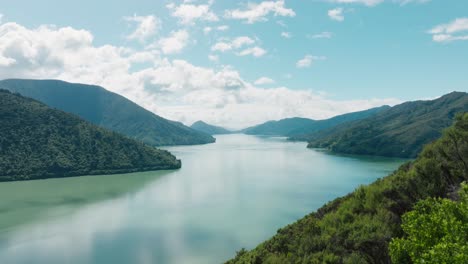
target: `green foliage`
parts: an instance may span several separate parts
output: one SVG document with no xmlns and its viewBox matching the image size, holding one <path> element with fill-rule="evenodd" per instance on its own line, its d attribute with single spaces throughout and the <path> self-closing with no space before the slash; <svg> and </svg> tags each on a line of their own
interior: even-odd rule
<svg viewBox="0 0 468 264">
<path fill-rule="evenodd" d="M 406 235 L 405 237 L 393 239 L 389 246 L 391 258 L 393 263 L 417 263 L 438 264 L 442 263 L 459 264 L 468 263 L 468 185 L 462 184 L 460 195 L 460 201 L 456 202 L 448 199 L 434 198 L 429 198 L 421 201 L 416 204 L 413 210 L 407 213 L 403 217 L 402 228 Z"/>
<path fill-rule="evenodd" d="M 10 93 L 4 90 L 0 90 L 0 181 L 24 180 L 83 175 L 120 173 L 151 170 L 180 168 L 180 161 L 168 152 L 151 147 L 113 132 L 108 131 L 90 124 L 71 114 L 50 108 L 34 100 Z"/>
<path fill-rule="evenodd" d="M 202 121 L 197 121 L 190 126 L 191 128 L 204 133 L 211 135 L 227 134 L 231 134 L 232 132 L 222 127 L 211 125 L 206 123 Z"/>
<path fill-rule="evenodd" d="M 468 179 L 467 159 L 468 155 L 468 113 L 457 116 L 454 125 L 445 131 L 440 139 L 426 147 L 415 161 L 402 166 L 394 173 L 367 186 L 361 186 L 352 193 L 344 197 L 336 199 L 318 210 L 294 223 L 279 230 L 277 234 L 254 249 L 239 255 L 226 263 L 266 263 L 273 261 L 284 263 L 391 263 L 388 247 L 392 238 L 400 237 L 405 233 L 401 226 L 402 216 L 413 208 L 418 201 L 433 197 L 447 198 L 452 195 L 452 190 Z M 460 231 L 460 236 L 468 234 L 460 227 L 454 227 L 453 231 Z M 406 263 L 405 254 L 399 254 L 402 263 Z M 464 218 L 453 219 L 463 219 L 466 228 L 466 212 Z M 461 206 L 466 208 L 466 203 L 460 203 Z M 430 231 L 428 235 L 437 236 Z M 450 249 L 454 249 L 454 245 L 450 244 Z"/>
<path fill-rule="evenodd" d="M 87 121 L 99 126 L 125 135 L 131 138 L 136 139 L 153 146 L 172 145 L 181 145 L 202 144 L 215 142 L 215 139 L 210 135 L 197 131 L 186 126 L 181 123 L 168 120 L 161 117 L 150 112 L 122 96 L 108 91 L 101 87 L 81 84 L 74 84 L 61 81 L 51 80 L 29 80 L 11 79 L 9 80 L 0 81 L 0 88 L 19 93 L 24 96 L 32 98 L 44 103 L 51 107 L 59 109 L 66 112 L 75 114 Z"/>
<path fill-rule="evenodd" d="M 453 92 L 438 99 L 430 101 L 423 101 L 409 102 L 401 104 L 362 120 L 347 123 L 310 135 L 310 141 L 308 147 L 313 148 L 325 148 L 337 153 L 367 155 L 372 155 L 409 158 L 415 158 L 422 149 L 424 145 L 440 137 L 442 130 L 450 125 L 456 113 L 468 111 L 468 94 L 460 92 Z"/>
<path fill-rule="evenodd" d="M 359 120 L 373 115 L 379 112 L 389 108 L 389 106 L 383 106 L 381 107 L 373 108 L 368 110 L 350 113 L 323 120 L 313 120 L 305 118 L 288 118 L 277 121 L 271 121 L 242 130 L 243 133 L 253 135 L 265 135 L 288 136 L 290 140 L 304 141 L 308 141 L 311 133 L 315 133 L 337 125 L 356 120 Z"/>
</svg>

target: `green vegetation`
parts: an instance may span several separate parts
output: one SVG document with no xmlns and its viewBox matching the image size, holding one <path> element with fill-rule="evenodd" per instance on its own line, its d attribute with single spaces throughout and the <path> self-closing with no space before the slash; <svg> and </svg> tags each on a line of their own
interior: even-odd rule
<svg viewBox="0 0 468 264">
<path fill-rule="evenodd" d="M 402 228 L 407 237 L 393 239 L 390 244 L 390 254 L 393 263 L 426 263 L 430 264 L 449 263 L 453 264 L 460 263 L 468 263 L 468 186 L 465 182 L 462 186 L 460 193 L 460 201 L 456 202 L 448 199 L 436 198 L 429 198 L 417 203 L 414 210 L 403 215 L 403 219 Z"/>
<path fill-rule="evenodd" d="M 90 124 L 71 114 L 50 108 L 40 102 L 0 89 L 0 181 L 26 180 L 83 175 L 123 173 L 150 170 L 171 169 L 180 168 L 180 161 L 168 152 L 151 147 L 113 132 L 108 131 Z"/>
<path fill-rule="evenodd" d="M 12 79 L 8 80 L 0 81 L 0 88 L 19 93 L 24 96 L 30 97 L 60 110 L 77 115 L 87 121 L 99 126 L 125 135 L 131 138 L 136 139 L 153 146 L 172 145 L 187 145 L 212 143 L 216 140 L 210 135 L 197 131 L 186 126 L 181 123 L 168 120 L 161 117 L 143 108 L 124 97 L 108 91 L 101 87 L 81 84 L 74 84 L 56 80 L 29 80 Z"/>
<path fill-rule="evenodd" d="M 457 115 L 454 125 L 445 131 L 440 139 L 426 146 L 419 156 L 415 161 L 404 165 L 391 175 L 379 180 L 368 186 L 361 186 L 352 193 L 344 197 L 334 200 L 318 210 L 290 225 L 278 230 L 277 234 L 251 251 L 242 250 L 237 253 L 236 257 L 226 263 L 390 263 L 389 244 L 393 238 L 403 237 L 403 240 L 395 239 L 392 245 L 400 245 L 407 240 L 404 236 L 404 231 L 401 226 L 403 215 L 414 208 L 418 211 L 425 205 L 414 206 L 419 201 L 430 198 L 445 198 L 453 195 L 453 190 L 458 189 L 461 183 L 468 180 L 468 113 Z M 411 252 L 411 246 L 392 251 L 399 260 Z M 455 219 L 466 219 L 466 209 L 461 211 L 451 210 L 455 214 L 461 213 L 465 215 L 455 217 Z M 432 230 L 422 230 L 426 235 L 444 238 L 443 234 L 432 234 Z M 466 207 L 466 203 L 461 202 L 459 206 Z M 462 238 L 466 239 L 466 232 L 461 234 Z M 456 237 L 446 242 L 458 241 Z M 466 258 L 467 252 L 462 252 L 462 257 Z M 433 212 L 438 215 L 437 205 Z M 410 215 L 404 220 L 413 220 Z M 454 218 L 447 217 L 448 222 Z M 412 263 L 406 260 L 401 263 Z M 429 242 L 436 245 L 437 242 Z"/>
<path fill-rule="evenodd" d="M 337 116 L 329 119 L 319 120 L 315 120 L 304 118 L 289 118 L 276 121 L 271 121 L 255 126 L 247 128 L 241 131 L 246 134 L 253 135 L 263 135 L 286 136 L 291 140 L 300 141 L 308 141 L 312 134 L 344 123 L 369 117 L 389 108 L 389 106 L 383 106 L 363 111 L 355 112 Z"/>
<path fill-rule="evenodd" d="M 456 113 L 468 111 L 468 94 L 460 92 L 453 92 L 438 99 L 429 101 L 423 101 L 409 102 L 398 105 L 365 119 L 343 124 L 310 136 L 312 139 L 307 147 L 314 148 L 325 148 L 337 153 L 365 155 L 373 155 L 393 157 L 411 158 L 415 158 L 422 149 L 424 145 L 438 138 L 441 134 L 442 130 L 450 125 Z"/>
<path fill-rule="evenodd" d="M 231 134 L 232 132 L 222 127 L 211 125 L 206 123 L 202 121 L 197 121 L 191 125 L 191 128 L 196 130 L 210 135 L 225 134 Z"/>
</svg>

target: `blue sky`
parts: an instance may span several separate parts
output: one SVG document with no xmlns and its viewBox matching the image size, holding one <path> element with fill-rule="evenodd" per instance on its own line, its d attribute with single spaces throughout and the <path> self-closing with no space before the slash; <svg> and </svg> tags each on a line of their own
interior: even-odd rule
<svg viewBox="0 0 468 264">
<path fill-rule="evenodd" d="M 70 81 L 98 84 L 132 99 L 150 110 L 169 118 L 189 123 L 200 119 L 225 126 L 240 127 L 268 120 L 294 116 L 302 116 L 319 119 L 342 113 L 385 104 L 394 104 L 402 101 L 436 97 L 455 90 L 467 91 L 468 47 L 468 2 L 463 0 L 356 0 L 214 1 L 210 0 L 148 1 L 76 1 L 72 2 L 55 0 L 35 1 L 1 1 L 0 5 L 2 27 L 0 38 L 9 36 L 10 48 L 0 43 L 0 66 L 4 71 L 0 77 L 58 78 Z M 70 48 L 55 44 L 69 37 L 76 41 L 85 41 L 72 52 L 77 55 L 82 51 L 86 62 L 70 58 Z M 11 38 L 12 34 L 18 38 L 15 46 Z M 41 38 L 56 39 L 53 44 Z M 42 46 L 45 51 L 30 51 Z M 13 53 L 11 46 L 19 49 Z"/>
</svg>

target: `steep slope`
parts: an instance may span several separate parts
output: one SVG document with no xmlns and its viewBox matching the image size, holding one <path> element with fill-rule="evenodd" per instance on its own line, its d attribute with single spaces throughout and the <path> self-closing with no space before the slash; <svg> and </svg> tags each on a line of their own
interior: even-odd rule
<svg viewBox="0 0 468 264">
<path fill-rule="evenodd" d="M 194 130 L 179 123 L 165 119 L 148 111 L 122 96 L 108 91 L 101 87 L 81 84 L 74 84 L 56 80 L 32 80 L 10 79 L 0 81 L 0 88 L 6 89 L 40 101 L 52 107 L 66 112 L 75 114 L 88 121 L 94 124 L 125 135 L 132 138 L 137 139 L 154 146 L 169 145 L 186 145 L 211 143 L 216 140 L 209 135 Z"/>
<path fill-rule="evenodd" d="M 228 134 L 232 133 L 232 132 L 222 127 L 211 125 L 206 123 L 202 121 L 197 121 L 191 125 L 191 128 L 196 130 L 210 135 L 223 134 Z"/>
<path fill-rule="evenodd" d="M 388 156 L 392 157 L 415 158 L 424 145 L 434 140 L 440 136 L 443 129 L 450 125 L 456 112 L 464 112 L 468 111 L 468 94 L 460 92 L 453 92 L 435 100 L 409 102 L 398 105 L 365 119 L 341 125 L 329 130 L 325 130 L 315 135 L 308 145 L 311 148 L 326 148 L 337 153 Z"/>
<path fill-rule="evenodd" d="M 313 136 L 313 134 L 326 129 L 348 122 L 354 121 L 370 117 L 382 111 L 386 110 L 391 107 L 386 105 L 380 107 L 372 108 L 367 110 L 349 113 L 341 115 L 335 116 L 335 117 L 323 120 L 318 120 L 305 126 L 296 129 L 290 132 L 287 136 L 290 136 L 290 140 L 306 141 L 310 140 Z"/>
<path fill-rule="evenodd" d="M 122 173 L 148 170 L 171 169 L 180 168 L 180 161 L 168 152 L 151 147 L 116 133 L 105 130 L 89 123 L 71 114 L 53 109 L 35 100 L 11 93 L 5 90 L 0 90 L 0 181 L 24 180 L 83 175 Z"/>
<path fill-rule="evenodd" d="M 458 116 L 454 125 L 443 133 L 442 138 L 426 146 L 416 161 L 404 165 L 391 175 L 379 180 L 368 186 L 361 186 L 352 193 L 344 197 L 336 199 L 318 210 L 292 224 L 280 229 L 277 234 L 251 251 L 242 250 L 238 251 L 237 256 L 226 263 L 285 263 L 391 263 L 388 248 L 389 243 L 393 237 L 400 237 L 404 235 L 401 226 L 401 216 L 412 209 L 415 203 L 430 197 L 451 197 L 455 190 L 459 188 L 461 182 L 468 180 L 468 113 Z M 426 230 L 427 237 L 431 236 L 431 230 Z"/>
<path fill-rule="evenodd" d="M 310 125 L 316 122 L 315 120 L 304 118 L 294 117 L 296 118 L 288 118 L 277 121 L 269 121 L 265 123 L 251 127 L 241 130 L 241 132 L 250 135 L 266 135 L 285 136 L 289 135 L 293 131 L 302 127 Z"/>
</svg>

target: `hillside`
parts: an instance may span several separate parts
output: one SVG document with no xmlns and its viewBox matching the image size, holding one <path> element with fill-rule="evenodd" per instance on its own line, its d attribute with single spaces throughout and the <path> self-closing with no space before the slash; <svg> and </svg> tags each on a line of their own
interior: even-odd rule
<svg viewBox="0 0 468 264">
<path fill-rule="evenodd" d="M 415 158 L 424 145 L 438 138 L 441 134 L 442 130 L 450 125 L 456 112 L 464 112 L 468 111 L 468 93 L 454 92 L 434 100 L 407 102 L 393 107 L 368 118 L 350 123 L 346 123 L 329 130 L 324 130 L 316 134 L 313 139 L 309 142 L 308 148 L 325 148 L 337 153 L 386 156 L 392 157 Z"/>
<path fill-rule="evenodd" d="M 49 107 L 35 100 L 11 93 L 5 90 L 0 90 L 0 181 L 26 180 L 84 175 L 121 173 L 150 170 L 171 169 L 180 168 L 181 162 L 168 152 L 151 147 L 116 133 L 105 130 L 89 123 L 73 115 Z"/>
<path fill-rule="evenodd" d="M 307 141 L 311 139 L 314 133 L 348 122 L 364 119 L 374 115 L 382 111 L 386 110 L 391 107 L 386 105 L 385 106 L 377 107 L 362 111 L 354 112 L 336 116 L 328 119 L 322 120 L 317 120 L 317 121 L 302 127 L 292 130 L 288 135 L 290 140 Z"/>
<path fill-rule="evenodd" d="M 150 112 L 122 96 L 108 91 L 101 87 L 81 84 L 74 84 L 56 80 L 30 80 L 10 79 L 0 81 L 0 88 L 19 93 L 25 96 L 33 98 L 50 106 L 66 112 L 75 114 L 91 123 L 142 141 L 153 146 L 170 145 L 186 145 L 211 143 L 216 140 L 209 135 L 194 130 L 185 126 L 181 123 L 168 120 L 161 117 Z"/>
<path fill-rule="evenodd" d="M 202 121 L 197 121 L 191 125 L 191 128 L 204 133 L 211 135 L 224 134 L 228 134 L 232 133 L 232 132 L 222 127 L 211 125 L 206 123 Z"/>
<path fill-rule="evenodd" d="M 403 231 L 401 225 L 402 215 L 411 210 L 416 203 L 431 197 L 453 197 L 454 192 L 460 187 L 461 182 L 468 180 L 468 113 L 458 116 L 454 125 L 449 129 L 445 131 L 443 136 L 435 142 L 426 146 L 418 158 L 414 162 L 404 165 L 394 173 L 367 186 L 361 186 L 349 195 L 337 199 L 292 224 L 278 230 L 277 234 L 251 251 L 240 250 L 235 258 L 226 263 L 374 263 L 391 263 L 388 246 L 392 238 L 403 237 Z M 424 238 L 434 238 L 440 236 L 431 229 L 423 232 Z M 451 247 L 439 248 L 451 255 Z M 465 235 L 464 240 L 458 241 L 466 246 L 468 239 Z M 464 254 L 462 258 L 466 261 L 468 256 Z M 409 260 L 400 263 L 411 263 Z M 445 222 L 446 227 L 452 225 Z M 457 263 L 467 263 L 461 261 Z"/>
<path fill-rule="evenodd" d="M 389 108 L 389 106 L 383 106 L 362 111 L 349 113 L 322 120 L 315 120 L 304 118 L 289 118 L 276 121 L 271 121 L 242 130 L 243 133 L 253 135 L 267 135 L 288 136 L 290 140 L 307 141 L 311 138 L 311 134 L 348 122 L 366 118 Z"/>
</svg>

